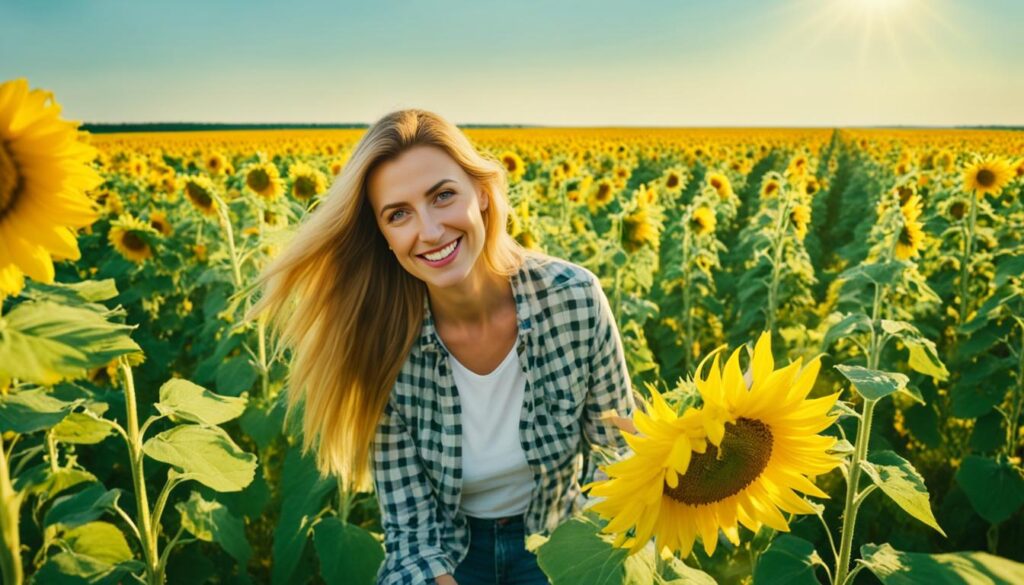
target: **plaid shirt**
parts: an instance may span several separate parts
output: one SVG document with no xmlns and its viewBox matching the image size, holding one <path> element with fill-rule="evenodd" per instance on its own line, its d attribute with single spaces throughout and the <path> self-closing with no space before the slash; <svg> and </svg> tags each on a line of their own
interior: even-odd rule
<svg viewBox="0 0 1024 585">
<path fill-rule="evenodd" d="M 598 419 L 604 411 L 615 408 L 620 416 L 630 416 L 635 406 L 621 339 L 606 296 L 595 274 L 569 261 L 529 253 L 519 272 L 511 277 L 518 322 L 517 354 L 527 380 L 519 426 L 520 442 L 536 481 L 525 516 L 526 533 L 549 534 L 557 525 L 582 507 L 587 497 L 580 492 L 580 480 L 589 481 L 595 472 L 589 446 L 601 446 L 621 454 L 629 448 L 614 425 Z M 462 477 L 460 404 L 444 346 L 439 342 L 427 298 L 421 333 L 401 369 L 376 432 L 374 447 L 374 481 L 381 511 L 386 558 L 377 576 L 377 585 L 434 583 L 434 577 L 453 572 L 468 552 L 470 540 L 467 518 L 460 510 Z"/>
</svg>

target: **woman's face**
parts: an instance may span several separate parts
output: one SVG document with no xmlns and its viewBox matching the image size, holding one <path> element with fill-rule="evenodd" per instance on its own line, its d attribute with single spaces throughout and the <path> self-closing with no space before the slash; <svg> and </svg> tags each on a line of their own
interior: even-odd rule
<svg viewBox="0 0 1024 585">
<path fill-rule="evenodd" d="M 470 274 L 483 248 L 485 229 L 481 212 L 487 208 L 488 198 L 458 164 L 443 150 L 437 147 L 420 145 L 411 148 L 394 159 L 381 164 L 368 176 L 367 187 L 369 200 L 380 229 L 399 262 L 407 271 L 429 285 L 444 287 L 460 283 Z"/>
</svg>

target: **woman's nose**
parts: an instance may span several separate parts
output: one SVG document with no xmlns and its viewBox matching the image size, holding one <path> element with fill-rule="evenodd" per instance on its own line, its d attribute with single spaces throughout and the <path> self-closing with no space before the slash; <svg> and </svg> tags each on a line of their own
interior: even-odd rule
<svg viewBox="0 0 1024 585">
<path fill-rule="evenodd" d="M 439 221 L 428 214 L 424 214 L 420 232 L 420 239 L 424 242 L 436 242 L 444 235 L 444 228 L 440 221 Z"/>
</svg>

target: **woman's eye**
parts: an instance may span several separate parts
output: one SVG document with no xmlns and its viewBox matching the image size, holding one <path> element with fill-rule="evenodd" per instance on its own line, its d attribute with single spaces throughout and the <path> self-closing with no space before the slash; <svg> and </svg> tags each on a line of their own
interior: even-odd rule
<svg viewBox="0 0 1024 585">
<path fill-rule="evenodd" d="M 446 194 L 451 194 L 449 195 L 454 196 L 455 193 L 454 192 L 450 190 L 445 190 L 447 191 L 442 191 L 442 192 L 438 194 L 438 196 L 439 200 L 442 196 Z"/>
<path fill-rule="evenodd" d="M 389 217 L 389 221 L 393 222 L 395 220 L 400 218 L 399 214 L 403 213 L 403 210 L 398 210 Z"/>
</svg>

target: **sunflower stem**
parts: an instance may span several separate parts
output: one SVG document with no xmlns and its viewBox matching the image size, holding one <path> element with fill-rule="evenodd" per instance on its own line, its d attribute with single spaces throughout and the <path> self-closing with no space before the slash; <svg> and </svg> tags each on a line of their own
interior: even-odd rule
<svg viewBox="0 0 1024 585">
<path fill-rule="evenodd" d="M 132 371 L 124 356 L 117 358 L 124 380 L 124 390 L 126 409 L 129 457 L 137 508 L 138 523 L 142 541 L 142 548 L 147 574 L 147 580 L 150 585 L 159 585 L 163 582 L 159 566 L 159 557 L 156 536 L 153 530 L 143 468 L 143 453 L 137 413 L 136 396 Z"/>
<path fill-rule="evenodd" d="M 972 194 L 970 198 L 971 203 L 967 228 L 964 240 L 964 254 L 961 260 L 960 295 L 960 305 L 958 315 L 958 324 L 963 325 L 966 320 L 966 315 L 968 308 L 969 282 L 969 263 L 973 250 L 973 245 L 976 227 L 977 211 L 977 196 Z"/>
<path fill-rule="evenodd" d="M 683 274 L 686 280 L 683 284 L 683 299 L 684 321 L 687 347 L 684 352 L 684 372 L 689 372 L 692 364 L 693 330 L 693 319 L 691 313 L 691 288 L 689 280 L 690 262 L 689 256 L 690 252 L 690 232 L 687 219 L 683 239 Z"/>
<path fill-rule="evenodd" d="M 782 203 L 775 229 L 773 244 L 772 274 L 768 292 L 768 307 L 766 323 L 766 330 L 773 335 L 776 323 L 776 314 L 778 302 L 778 288 L 781 278 L 781 271 L 782 257 L 786 241 L 786 228 L 785 221 L 787 217 L 789 202 L 788 189 L 786 196 L 780 198 Z"/>
<path fill-rule="evenodd" d="M 3 545 L 0 549 L 0 572 L 3 578 L 3 583 L 9 583 L 13 585 L 21 585 L 24 577 L 20 553 L 19 510 L 23 495 L 14 490 L 11 480 L 8 460 L 2 435 L 0 435 L 0 535 Z"/>
<path fill-rule="evenodd" d="M 861 464 L 866 458 L 872 418 L 876 400 L 865 399 L 862 412 L 862 418 L 859 424 L 854 454 L 850 465 L 844 509 L 839 552 L 834 583 L 841 584 L 845 582 L 849 569 L 853 538 L 857 513 L 859 505 L 862 501 L 857 499 L 861 469 Z"/>
</svg>

